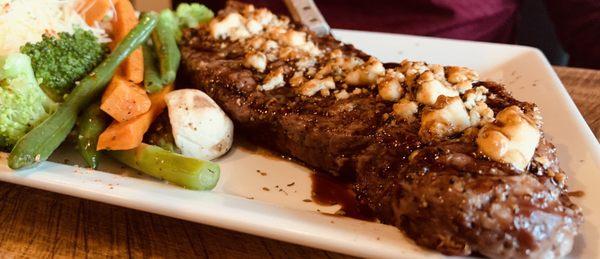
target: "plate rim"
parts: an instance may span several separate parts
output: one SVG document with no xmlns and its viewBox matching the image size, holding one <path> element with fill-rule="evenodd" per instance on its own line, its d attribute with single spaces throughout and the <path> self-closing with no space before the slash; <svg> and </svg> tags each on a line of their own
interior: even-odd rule
<svg viewBox="0 0 600 259">
<path fill-rule="evenodd" d="M 0 180 L 20 185 L 113 205 L 198 223 L 283 241 L 319 249 L 327 250 L 346 254 L 362 256 L 381 256 L 390 257 L 398 254 L 389 254 L 375 248 L 367 249 L 329 240 L 329 238 L 312 235 L 306 232 L 299 232 L 273 225 L 248 222 L 235 217 L 230 217 L 225 220 L 215 218 L 215 214 L 207 210 L 196 211 L 192 213 L 178 212 L 174 213 L 168 209 L 176 209 L 184 208 L 176 204 L 161 205 L 144 200 L 140 204 L 137 198 L 106 194 L 85 190 L 81 187 L 64 188 L 60 181 L 48 182 L 22 177 L 6 177 L 0 167 Z M 540 50 L 532 47 L 496 43 L 478 42 L 471 41 L 399 34 L 338 29 L 334 29 L 334 34 L 341 33 L 376 34 L 388 36 L 399 36 L 428 41 L 443 41 L 458 44 L 484 45 L 495 47 L 506 47 L 534 53 L 548 73 L 543 76 L 550 76 L 551 81 L 555 83 L 561 96 L 566 99 L 566 107 L 569 116 L 573 116 L 577 120 L 579 131 L 590 144 L 585 147 L 593 154 L 594 162 L 600 165 L 600 146 L 596 138 L 558 76 Z M 275 204 L 270 204 L 255 200 L 249 202 L 259 204 L 255 206 L 267 206 L 286 213 L 290 209 L 280 208 Z M 77 167 L 46 161 L 44 166 L 55 167 L 64 167 L 72 169 Z M 211 192 L 209 196 L 216 196 L 225 195 L 244 200 L 243 198 L 224 193 L 217 193 Z M 305 214 L 309 217 L 314 217 L 313 212 L 303 211 L 296 211 L 292 213 L 300 213 Z M 145 181 L 135 178 L 129 178 L 124 181 Z M 100 171 L 94 171 L 103 174 L 113 174 Z"/>
</svg>

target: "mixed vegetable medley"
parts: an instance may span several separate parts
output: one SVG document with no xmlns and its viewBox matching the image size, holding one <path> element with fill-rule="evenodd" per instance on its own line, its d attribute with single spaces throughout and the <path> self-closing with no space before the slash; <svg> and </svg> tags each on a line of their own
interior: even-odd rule
<svg viewBox="0 0 600 259">
<path fill-rule="evenodd" d="M 181 57 L 178 45 L 183 29 L 208 22 L 213 16 L 213 12 L 201 4 L 181 4 L 174 10 L 138 13 L 128 0 L 47 0 L 48 9 L 68 18 L 49 21 L 38 21 L 41 15 L 27 16 L 24 2 L 29 0 L 0 0 L 4 15 L 20 16 L 20 23 L 47 24 L 42 35 L 29 35 L 15 47 L 1 41 L 0 62 L 0 151 L 10 152 L 7 163 L 11 169 L 29 168 L 45 160 L 68 138 L 74 138 L 79 152 L 89 167 L 96 168 L 108 156 L 144 173 L 190 189 L 202 190 L 213 189 L 219 178 L 220 170 L 218 165 L 210 161 L 224 154 L 230 148 L 233 135 L 233 124 L 216 103 L 198 89 L 176 89 L 175 82 Z M 0 18 L 0 35 L 5 27 L 17 25 L 6 24 Z M 227 146 L 216 151 L 210 146 L 216 143 Z"/>
</svg>

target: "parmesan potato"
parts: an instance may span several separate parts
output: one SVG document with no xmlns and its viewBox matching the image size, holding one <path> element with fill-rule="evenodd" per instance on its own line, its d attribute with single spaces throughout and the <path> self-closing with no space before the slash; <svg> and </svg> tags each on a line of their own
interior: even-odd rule
<svg viewBox="0 0 600 259">
<path fill-rule="evenodd" d="M 211 160 L 219 157 L 226 153 L 231 147 L 233 140 L 233 124 L 231 120 L 211 98 L 202 91 L 194 89 L 182 89 L 171 92 L 165 96 L 170 121 L 175 142 L 183 155 L 205 160 Z"/>
</svg>

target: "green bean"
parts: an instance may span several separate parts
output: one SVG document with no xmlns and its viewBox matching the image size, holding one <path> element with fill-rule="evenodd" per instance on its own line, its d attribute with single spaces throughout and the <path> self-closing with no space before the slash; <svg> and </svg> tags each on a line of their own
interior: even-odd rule
<svg viewBox="0 0 600 259">
<path fill-rule="evenodd" d="M 189 189 L 200 190 L 208 190 L 213 189 L 216 185 L 220 176 L 220 169 L 218 164 L 185 156 L 165 150 L 159 147 L 142 143 L 139 147 L 131 150 L 115 151 L 107 151 L 112 157 L 130 167 L 157 178 L 162 179 Z"/>
<path fill-rule="evenodd" d="M 154 93 L 159 91 L 163 88 L 165 84 L 164 84 L 157 67 L 157 59 L 153 49 L 148 43 L 143 44 L 144 68 L 144 84 L 145 88 L 148 93 Z"/>
<path fill-rule="evenodd" d="M 120 63 L 144 42 L 145 42 L 156 25 L 157 21 L 157 16 L 154 12 L 142 15 L 139 23 L 123 40 L 107 58 L 78 84 L 59 107 L 56 112 L 39 125 L 29 132 L 17 142 L 10 155 L 8 161 L 9 167 L 15 169 L 32 166 L 47 159 L 58 146 L 63 142 L 75 125 L 78 113 L 102 93 L 102 92 L 111 79 Z"/>
<path fill-rule="evenodd" d="M 80 116 L 77 122 L 78 126 L 78 133 L 77 138 L 78 150 L 85 161 L 91 168 L 96 169 L 99 163 L 99 160 L 101 156 L 101 152 L 96 150 L 96 148 L 99 136 L 106 128 L 109 124 L 110 120 L 109 116 L 102 111 L 99 103 L 94 103 L 87 108 Z"/>
<path fill-rule="evenodd" d="M 177 19 L 170 10 L 165 10 L 159 14 L 157 26 L 151 36 L 156 54 L 159 61 L 159 68 L 162 80 L 165 85 L 171 84 L 175 79 L 180 62 L 181 56 L 176 39 L 176 27 L 172 25 L 177 23 Z"/>
</svg>

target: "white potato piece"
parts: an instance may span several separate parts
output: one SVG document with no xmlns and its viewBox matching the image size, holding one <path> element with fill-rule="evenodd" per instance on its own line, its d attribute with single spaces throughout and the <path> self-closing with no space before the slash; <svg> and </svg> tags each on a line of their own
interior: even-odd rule
<svg viewBox="0 0 600 259">
<path fill-rule="evenodd" d="M 195 89 L 182 89 L 171 92 L 165 96 L 170 121 L 175 142 L 177 146 L 181 151 L 183 155 L 205 160 L 211 160 L 219 157 L 226 153 L 231 147 L 233 139 L 233 124 L 231 120 L 211 98 L 202 91 Z"/>
</svg>

